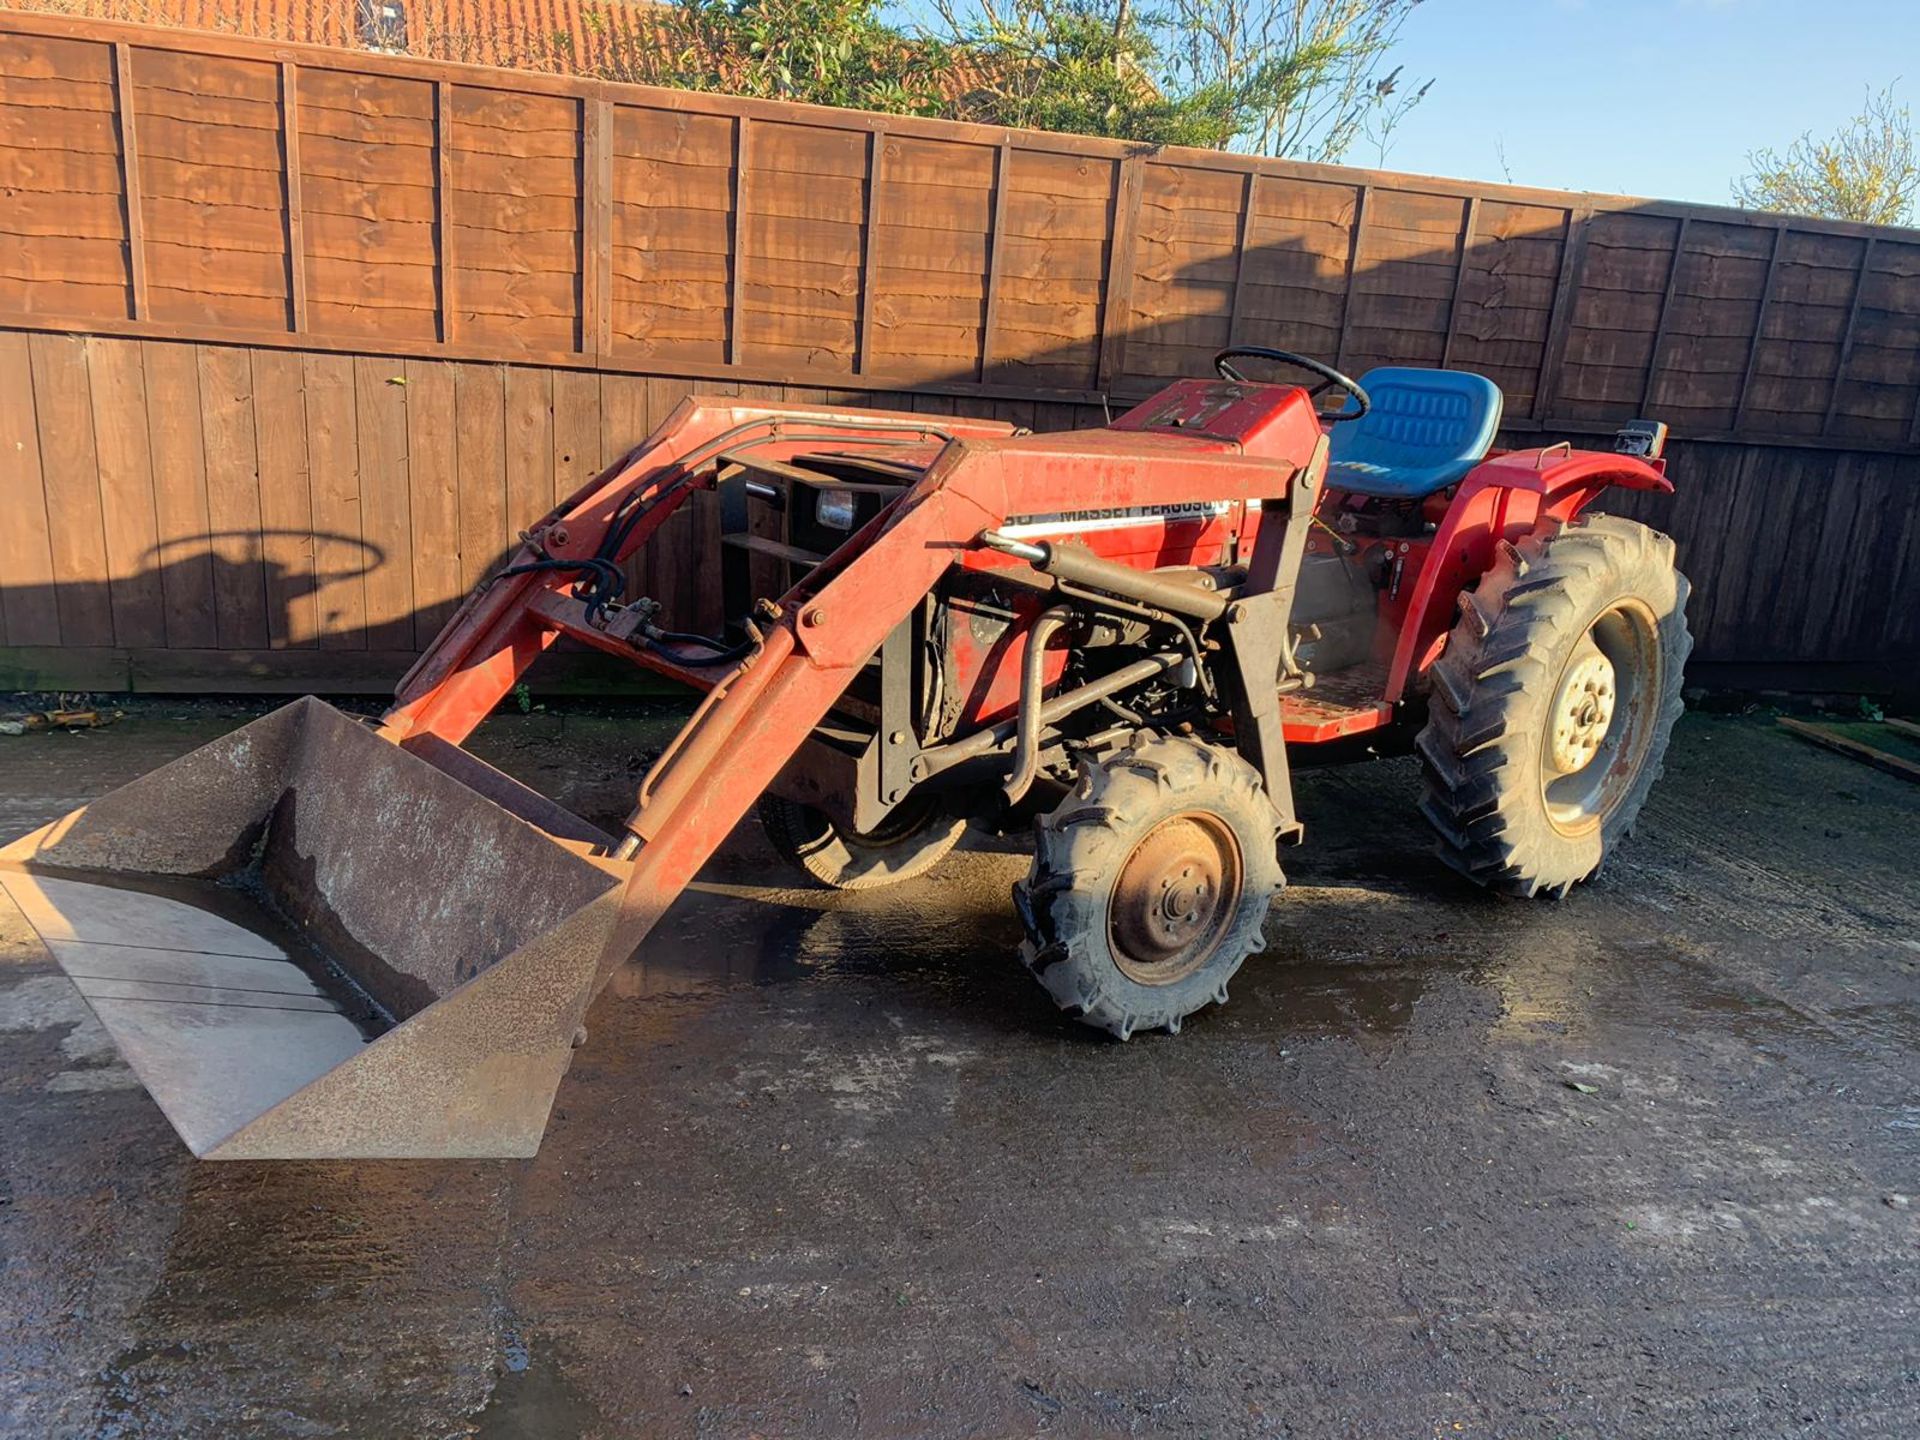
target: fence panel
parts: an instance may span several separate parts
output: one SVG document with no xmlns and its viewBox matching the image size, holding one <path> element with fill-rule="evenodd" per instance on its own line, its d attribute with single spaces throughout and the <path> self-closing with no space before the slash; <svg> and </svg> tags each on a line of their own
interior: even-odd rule
<svg viewBox="0 0 1920 1440">
<path fill-rule="evenodd" d="M 1603 433 L 1642 413 L 1671 422 L 1676 498 L 1617 500 L 1675 533 L 1695 582 L 1703 661 L 1909 671 L 1920 656 L 1920 233 L 1700 207 L 1520 189 L 708 96 L 0 11 L 0 514 L 0 682 L 385 686 L 510 544 L 513 528 L 616 458 L 693 390 L 991 415 L 1046 429 L 1089 423 L 1233 344 L 1269 344 L 1334 360 L 1354 373 L 1383 362 L 1458 366 L 1486 373 L 1506 391 L 1508 435 Z M 704 496 L 635 567 L 647 589 L 703 625 L 718 619 L 712 569 L 688 562 L 718 524 Z"/>
<path fill-rule="evenodd" d="M 743 100 L 56 17 L 0 13 L 0 324 L 857 389 L 929 389 L 1071 402 L 1135 398 L 1167 376 L 1195 373 L 1227 342 L 1299 348 L 1357 370 L 1384 363 L 1470 365 L 1503 385 L 1515 427 L 1600 430 L 1651 411 L 1682 436 L 1909 450 L 1920 444 L 1920 237 L 1913 232 L 1610 197 L 1572 195 Z"/>
</svg>

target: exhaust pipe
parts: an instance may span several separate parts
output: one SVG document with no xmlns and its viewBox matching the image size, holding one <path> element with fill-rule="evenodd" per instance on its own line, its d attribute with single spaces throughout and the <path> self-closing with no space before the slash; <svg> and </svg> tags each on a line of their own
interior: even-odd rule
<svg viewBox="0 0 1920 1440">
<path fill-rule="evenodd" d="M 1212 580 L 1202 572 L 1188 571 L 1182 576 L 1139 570 L 1105 560 L 1083 546 L 1050 542 L 1028 543 L 989 529 L 978 538 L 986 547 L 1025 561 L 1036 569 L 1059 580 L 1126 599 L 1184 617 L 1206 621 L 1216 620 L 1225 613 L 1230 600 L 1207 586 Z"/>
</svg>

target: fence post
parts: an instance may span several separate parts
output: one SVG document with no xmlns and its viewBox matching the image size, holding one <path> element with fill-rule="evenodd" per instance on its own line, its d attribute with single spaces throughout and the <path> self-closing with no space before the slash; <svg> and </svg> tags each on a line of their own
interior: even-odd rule
<svg viewBox="0 0 1920 1440">
<path fill-rule="evenodd" d="M 1676 292 L 1680 269 L 1684 261 L 1686 243 L 1692 221 L 1691 217 L 1682 217 L 1678 225 L 1673 253 L 1651 344 L 1639 407 L 1640 414 L 1644 415 L 1649 407 L 1656 379 L 1660 368 L 1672 302 Z"/>
<path fill-rule="evenodd" d="M 1754 331 L 1740 385 L 1731 428 L 1736 434 L 1745 427 L 1749 393 L 1756 366 L 1778 267 L 1789 228 L 1784 220 L 1775 225 L 1769 260 L 1754 322 Z"/>
<path fill-rule="evenodd" d="M 598 362 L 604 360 L 613 348 L 612 317 L 612 135 L 613 105 L 609 99 L 582 99 L 583 140 L 581 173 L 582 215 L 582 310 L 580 332 L 580 350 Z"/>
<path fill-rule="evenodd" d="M 745 219 L 750 190 L 750 119 L 744 114 L 736 117 L 734 131 L 734 183 L 729 246 L 731 267 L 727 351 L 727 360 L 730 365 L 740 365 L 743 355 L 742 330 L 745 290 Z"/>
<path fill-rule="evenodd" d="M 1837 415 L 1837 406 L 1840 390 L 1852 352 L 1864 289 L 1878 240 L 1877 236 L 1868 238 L 1862 252 L 1843 338 L 1820 434 L 1824 439 L 1830 435 Z"/>
<path fill-rule="evenodd" d="M 132 82 L 130 46 L 124 41 L 113 41 L 112 48 L 115 71 L 115 98 L 121 150 L 121 176 L 124 201 L 132 298 L 132 318 L 136 320 L 150 319 L 144 212 L 140 182 L 137 106 Z"/>
<path fill-rule="evenodd" d="M 1450 368 L 1458 330 L 1460 303 L 1469 259 L 1475 240 L 1481 205 L 1481 198 L 1476 195 L 1469 198 L 1466 205 L 1459 244 L 1455 278 L 1449 305 L 1447 328 L 1445 333 L 1440 369 Z"/>
<path fill-rule="evenodd" d="M 1351 336 L 1355 297 L 1354 292 L 1363 240 L 1374 188 L 1371 184 L 1364 184 L 1357 190 L 1345 278 L 1341 324 L 1336 350 L 1335 369 L 1345 371 Z"/>
<path fill-rule="evenodd" d="M 985 285 L 986 296 L 977 379 L 984 383 L 987 379 L 993 363 L 993 342 L 999 307 L 1002 253 L 1013 150 L 1010 142 L 1004 140 L 996 147 L 990 224 L 991 228 Z"/>
<path fill-rule="evenodd" d="M 1548 417 L 1553 392 L 1558 384 L 1570 327 L 1571 313 L 1583 268 L 1588 230 L 1595 212 L 1589 207 L 1569 208 L 1560 270 L 1534 394 L 1530 418 L 1537 422 Z"/>
<path fill-rule="evenodd" d="M 299 66 L 284 60 L 279 66 L 283 149 L 285 171 L 284 196 L 287 209 L 285 236 L 288 252 L 287 269 L 289 285 L 291 329 L 296 334 L 304 333 L 308 325 L 306 258 L 298 89 Z"/>
<path fill-rule="evenodd" d="M 449 82 L 442 80 L 434 83 L 435 206 L 438 272 L 439 276 L 437 325 L 439 341 L 444 344 L 454 342 L 457 330 L 455 268 L 456 248 L 452 225 L 452 199 L 451 88 Z"/>
<path fill-rule="evenodd" d="M 854 361 L 854 373 L 864 375 L 869 371 L 875 295 L 876 263 L 875 219 L 878 210 L 887 134 L 884 122 L 875 122 L 868 135 L 867 168 L 862 233 L 860 314 Z"/>
<path fill-rule="evenodd" d="M 1259 171 L 1250 169 L 1245 176 L 1241 213 L 1236 244 L 1236 263 L 1231 300 L 1227 343 L 1230 348 L 1241 343 L 1244 320 L 1244 282 L 1258 194 Z"/>
<path fill-rule="evenodd" d="M 1136 261 L 1137 228 L 1144 183 L 1145 153 L 1135 150 L 1119 162 L 1112 210 L 1113 236 L 1109 251 L 1102 318 L 1095 369 L 1095 388 L 1104 395 L 1110 394 L 1117 379 L 1125 374 L 1125 346 L 1131 322 L 1131 301 Z"/>
</svg>

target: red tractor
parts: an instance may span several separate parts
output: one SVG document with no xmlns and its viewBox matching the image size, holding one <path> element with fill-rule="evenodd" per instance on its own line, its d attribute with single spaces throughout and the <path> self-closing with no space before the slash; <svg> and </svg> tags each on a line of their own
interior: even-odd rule
<svg viewBox="0 0 1920 1440">
<path fill-rule="evenodd" d="M 1502 398 L 1491 381 L 1462 372 L 1380 368 L 1358 383 L 1309 356 L 1239 347 L 1216 357 L 1219 379 L 1179 381 L 1100 430 L 1044 435 L 920 416 L 751 409 L 690 401 L 614 479 L 543 520 L 508 575 L 520 585 L 483 590 L 403 685 L 388 728 L 459 740 L 505 693 L 506 672 L 466 681 L 475 654 L 516 653 L 565 633 L 723 695 L 790 635 L 810 696 L 754 703 L 779 740 L 742 737 L 769 778 L 757 810 L 773 845 L 820 883 L 859 890 L 926 873 L 973 821 L 1034 828 L 1036 859 L 1013 898 L 1029 933 L 1025 960 L 1060 1006 L 1119 1037 L 1180 1022 L 1227 991 L 1283 882 L 1277 847 L 1298 842 L 1286 750 L 1384 731 L 1423 711 L 1424 809 L 1446 862 L 1491 890 L 1560 895 L 1595 871 L 1641 809 L 1680 709 L 1687 587 L 1667 538 L 1637 523 L 1583 512 L 1607 486 L 1665 490 L 1662 426 L 1632 426 L 1609 453 L 1547 447 L 1491 454 Z M 738 623 L 726 638 L 683 634 L 647 599 L 622 605 L 615 567 L 695 484 L 722 494 L 724 587 Z M 660 833 L 661 786 L 648 787 L 625 849 Z M 756 553 L 782 575 L 781 597 L 752 595 Z M 1247 380 L 1247 362 L 1308 375 L 1309 386 Z M 756 504 L 779 513 L 778 539 L 750 523 Z M 694 773 L 676 753 L 667 776 Z"/>
<path fill-rule="evenodd" d="M 376 737 L 303 700 L 0 853 L 41 872 L 66 866 L 262 878 L 251 890 L 311 934 L 376 1026 L 301 1089 L 279 1076 L 244 1110 L 262 1117 L 230 1133 L 208 1121 L 194 1148 L 246 1155 L 530 1153 L 586 1004 L 751 807 L 780 851 L 822 883 L 855 890 L 925 873 L 971 821 L 1034 828 L 1035 860 L 1013 897 L 1028 932 L 1024 959 L 1060 1007 L 1117 1036 L 1180 1024 L 1226 994 L 1283 883 L 1279 847 L 1299 843 L 1288 750 L 1417 732 L 1427 814 L 1446 862 L 1490 890 L 1555 896 L 1594 873 L 1640 812 L 1680 709 L 1687 589 L 1666 536 L 1587 508 L 1609 486 L 1668 492 L 1659 424 L 1630 425 L 1607 452 L 1556 445 L 1492 453 L 1502 397 L 1487 379 L 1459 372 L 1382 368 L 1359 382 L 1308 356 L 1238 347 L 1217 356 L 1218 378 L 1180 380 L 1101 429 L 1036 436 L 995 421 L 690 399 L 624 461 L 533 525 L 510 563 L 475 591 L 405 680 Z M 607 835 L 481 764 L 458 746 L 561 636 L 697 687 L 706 697 L 646 778 L 621 835 Z M 626 588 L 624 562 L 700 489 L 718 492 L 727 628 L 709 636 Z M 364 1099 L 397 1086 L 407 1102 L 375 1123 Z"/>
</svg>

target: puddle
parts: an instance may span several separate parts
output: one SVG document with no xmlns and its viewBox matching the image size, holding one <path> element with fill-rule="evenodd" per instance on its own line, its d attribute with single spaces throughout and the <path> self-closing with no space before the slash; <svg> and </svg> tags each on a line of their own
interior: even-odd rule
<svg viewBox="0 0 1920 1440">
<path fill-rule="evenodd" d="M 872 976 L 937 978 L 977 973 L 982 966 L 1019 968 L 1020 925 L 1007 894 L 1013 878 L 1025 872 L 1024 862 L 1003 855 L 971 854 L 954 859 L 941 877 L 863 893 L 767 889 L 730 878 L 699 880 L 681 897 L 610 986 L 615 996 Z"/>
<path fill-rule="evenodd" d="M 531 1342 L 510 1332 L 503 1341 L 495 1385 L 476 1422 L 475 1440 L 548 1440 L 587 1433 L 601 1418 L 568 1379 L 552 1344 Z"/>
</svg>

